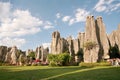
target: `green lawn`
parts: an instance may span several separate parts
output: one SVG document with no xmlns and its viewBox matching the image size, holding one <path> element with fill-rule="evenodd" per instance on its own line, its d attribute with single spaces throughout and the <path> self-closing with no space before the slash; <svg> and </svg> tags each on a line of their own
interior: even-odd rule
<svg viewBox="0 0 120 80">
<path fill-rule="evenodd" d="M 0 80 L 120 80 L 120 67 L 109 67 L 111 66 L 101 67 L 85 68 L 77 66 L 63 67 L 55 67 L 39 66 L 24 66 L 20 67 L 19 65 L 19 67 L 13 66 L 0 66 Z"/>
</svg>

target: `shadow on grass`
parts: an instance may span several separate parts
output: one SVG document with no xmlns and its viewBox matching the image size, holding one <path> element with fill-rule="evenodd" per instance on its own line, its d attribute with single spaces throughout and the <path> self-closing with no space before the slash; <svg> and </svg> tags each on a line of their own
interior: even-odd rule
<svg viewBox="0 0 120 80">
<path fill-rule="evenodd" d="M 39 80 L 51 77 L 51 76 L 60 75 L 62 74 L 71 72 L 83 69 L 85 69 L 85 67 L 54 67 L 50 68 L 52 67 L 44 68 L 43 69 L 38 67 L 37 68 L 36 70 L 35 68 L 30 70 L 30 69 L 28 71 L 26 66 L 25 68 L 27 69 L 21 69 L 25 67 L 7 67 L 9 68 L 5 67 L 6 68 L 3 67 L 1 68 L 0 69 L 0 80 Z M 31 67 L 27 67 L 29 68 Z"/>
</svg>

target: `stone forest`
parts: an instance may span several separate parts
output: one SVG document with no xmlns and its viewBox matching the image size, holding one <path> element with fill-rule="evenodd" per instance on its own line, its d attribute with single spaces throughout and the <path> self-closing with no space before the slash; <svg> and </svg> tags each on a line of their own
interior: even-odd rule
<svg viewBox="0 0 120 80">
<path fill-rule="evenodd" d="M 19 50 L 16 46 L 10 47 L 4 46 L 0 46 L 0 62 L 3 63 L 7 63 L 13 65 L 22 65 L 27 63 L 28 64 L 32 64 L 37 62 L 41 62 L 43 64 L 49 64 L 47 57 L 49 54 L 53 54 L 56 55 L 64 53 L 68 53 L 71 58 L 70 63 L 76 63 L 74 62 L 81 63 L 79 62 L 90 63 L 94 63 L 99 62 L 104 60 L 113 59 L 119 59 L 120 57 L 120 33 L 120 25 L 119 25 L 117 30 L 115 30 L 110 34 L 106 34 L 105 24 L 104 23 L 101 16 L 98 16 L 95 20 L 94 16 L 88 16 L 86 17 L 85 32 L 79 33 L 77 38 L 76 39 L 72 39 L 72 37 L 70 36 L 66 38 L 62 38 L 59 31 L 56 31 L 52 33 L 51 50 L 51 52 L 49 52 L 49 48 L 44 49 L 43 46 L 37 47 L 35 51 L 34 51 L 30 49 L 26 51 Z"/>
</svg>

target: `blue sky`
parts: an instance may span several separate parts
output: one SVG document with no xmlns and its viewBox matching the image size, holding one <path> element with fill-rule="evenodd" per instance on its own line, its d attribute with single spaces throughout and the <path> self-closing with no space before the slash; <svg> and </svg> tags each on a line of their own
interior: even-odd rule
<svg viewBox="0 0 120 80">
<path fill-rule="evenodd" d="M 96 19 L 97 16 L 102 16 L 106 27 L 106 31 L 109 35 L 113 30 L 116 30 L 120 21 L 120 0 L 0 0 L 0 12 L 1 10 L 0 17 L 0 45 L 5 45 L 10 46 L 17 45 L 20 49 L 25 50 L 30 49 L 34 49 L 38 46 L 42 45 L 45 46 L 45 47 L 50 45 L 51 40 L 51 36 L 52 32 L 58 30 L 61 34 L 62 37 L 67 37 L 71 35 L 75 38 L 77 37 L 78 32 L 84 32 L 86 16 L 90 15 L 94 15 Z"/>
</svg>

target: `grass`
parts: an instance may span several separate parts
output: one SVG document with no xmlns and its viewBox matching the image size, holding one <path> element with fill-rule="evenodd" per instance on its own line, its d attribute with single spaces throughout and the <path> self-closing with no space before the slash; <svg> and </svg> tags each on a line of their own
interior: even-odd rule
<svg viewBox="0 0 120 80">
<path fill-rule="evenodd" d="M 0 80 L 119 80 L 120 71 L 120 67 L 116 67 L 104 66 L 88 68 L 86 67 L 74 66 L 60 67 L 56 67 L 40 66 L 20 66 L 22 67 L 18 66 L 0 66 Z"/>
</svg>

